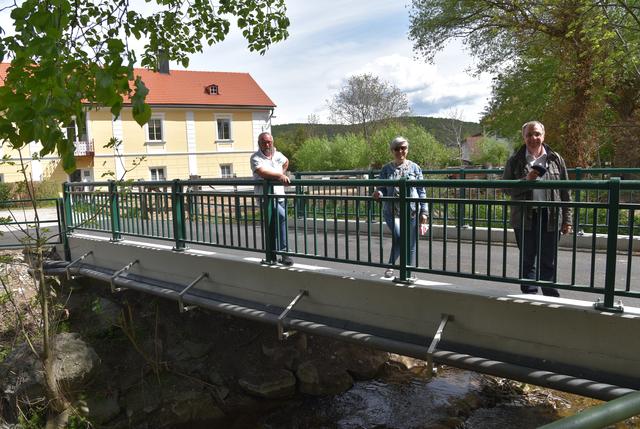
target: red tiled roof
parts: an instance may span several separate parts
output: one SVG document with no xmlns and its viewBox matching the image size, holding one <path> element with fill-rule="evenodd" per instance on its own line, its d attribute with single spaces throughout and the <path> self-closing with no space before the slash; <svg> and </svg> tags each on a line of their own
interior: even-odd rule
<svg viewBox="0 0 640 429">
<path fill-rule="evenodd" d="M 149 90 L 146 103 L 153 104 L 198 105 L 249 106 L 276 107 L 273 102 L 248 73 L 212 72 L 171 70 L 169 74 L 156 73 L 146 69 L 134 69 L 134 76 L 140 76 Z M 213 84 L 217 85 L 219 94 L 211 95 L 207 93 L 207 87 Z"/>
<path fill-rule="evenodd" d="M 156 73 L 147 69 L 137 68 L 134 71 L 134 76 L 140 76 L 149 90 L 146 101 L 152 105 L 185 105 L 255 107 L 275 107 L 274 103 L 248 73 L 216 72 L 192 71 L 173 70 L 168 74 Z M 9 63 L 0 63 L 0 79 L 4 80 Z M 213 84 L 217 85 L 219 93 L 215 95 L 208 94 L 207 87 Z"/>
</svg>

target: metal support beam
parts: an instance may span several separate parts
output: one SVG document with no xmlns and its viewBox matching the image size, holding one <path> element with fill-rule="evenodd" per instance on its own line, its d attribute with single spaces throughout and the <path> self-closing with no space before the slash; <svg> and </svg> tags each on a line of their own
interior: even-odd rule
<svg viewBox="0 0 640 429">
<path fill-rule="evenodd" d="M 439 342 L 440 342 L 444 329 L 448 321 L 453 321 L 453 316 L 447 314 L 443 314 L 440 323 L 428 349 L 427 352 L 428 374 L 431 375 L 435 374 L 436 372 L 433 365 L 433 355 Z"/>
<path fill-rule="evenodd" d="M 68 264 L 65 269 L 66 273 L 67 280 L 71 280 L 70 268 L 75 264 L 81 261 L 87 257 L 89 255 L 93 254 L 93 251 L 88 251 L 80 257 L 73 261 Z"/>
<path fill-rule="evenodd" d="M 113 293 L 118 292 L 124 289 L 126 288 L 118 288 L 115 286 L 115 282 L 114 282 L 116 278 L 117 277 L 124 272 L 129 270 L 132 266 L 139 262 L 138 258 L 132 262 L 128 264 L 124 267 L 114 273 L 110 278 L 110 282 L 111 292 Z"/>
<path fill-rule="evenodd" d="M 193 309 L 198 307 L 194 305 L 190 306 L 184 306 L 183 297 L 186 292 L 194 286 L 200 281 L 205 278 L 209 278 L 209 273 L 204 272 L 181 291 L 178 296 L 179 311 L 182 313 Z"/>
<path fill-rule="evenodd" d="M 296 331 L 284 331 L 284 322 L 283 324 L 284 319 L 287 315 L 300 300 L 304 296 L 308 295 L 308 291 L 302 289 L 299 294 L 293 299 L 283 312 L 279 315 L 277 320 L 278 336 L 279 340 L 283 340 L 288 338 L 296 333 Z"/>
</svg>

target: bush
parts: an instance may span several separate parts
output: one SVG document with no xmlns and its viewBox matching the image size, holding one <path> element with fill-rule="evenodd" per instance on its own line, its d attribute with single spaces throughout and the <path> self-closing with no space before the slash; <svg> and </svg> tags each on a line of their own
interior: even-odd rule
<svg viewBox="0 0 640 429">
<path fill-rule="evenodd" d="M 0 201 L 6 201 L 10 199 L 12 192 L 12 185 L 8 183 L 2 182 L 0 182 Z"/>
<path fill-rule="evenodd" d="M 448 165 L 454 165 L 457 161 L 457 153 L 456 149 L 449 148 L 435 140 L 435 138 L 422 127 L 414 124 L 405 125 L 401 124 L 392 124 L 378 130 L 371 138 L 371 160 L 374 168 L 379 168 L 383 165 L 392 160 L 393 156 L 389 149 L 389 143 L 396 137 L 400 135 L 406 138 L 410 143 L 408 158 L 424 169 L 433 168 L 441 168 Z"/>
<path fill-rule="evenodd" d="M 510 144 L 506 141 L 502 141 L 489 137 L 484 137 L 478 141 L 471 156 L 471 161 L 475 164 L 497 166 L 501 166 L 505 164 L 510 154 Z"/>
</svg>

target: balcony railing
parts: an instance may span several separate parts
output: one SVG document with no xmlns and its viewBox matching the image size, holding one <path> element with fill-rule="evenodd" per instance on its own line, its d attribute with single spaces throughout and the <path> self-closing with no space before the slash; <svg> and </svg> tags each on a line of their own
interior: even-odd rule
<svg viewBox="0 0 640 429">
<path fill-rule="evenodd" d="M 87 140 L 81 140 L 74 142 L 75 145 L 74 156 L 78 157 L 83 156 L 94 156 L 94 144 L 93 140 L 89 141 Z"/>
</svg>

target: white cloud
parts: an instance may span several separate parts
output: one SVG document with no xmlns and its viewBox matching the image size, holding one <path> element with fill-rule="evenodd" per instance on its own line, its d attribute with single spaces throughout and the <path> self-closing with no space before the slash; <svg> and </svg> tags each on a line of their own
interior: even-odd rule
<svg viewBox="0 0 640 429">
<path fill-rule="evenodd" d="M 415 114 L 436 116 L 443 115 L 452 108 L 462 111 L 466 120 L 478 120 L 490 93 L 490 76 L 474 78 L 465 71 L 473 64 L 459 43 L 452 43 L 436 57 L 434 65 L 415 58 L 407 36 L 409 28 L 409 1 L 369 0 L 327 0 L 321 1 L 287 0 L 288 14 L 291 22 L 289 39 L 272 46 L 264 56 L 249 52 L 242 36 L 233 25 L 227 40 L 191 57 L 190 69 L 197 70 L 249 72 L 277 105 L 275 123 L 305 122 L 309 114 L 317 114 L 323 122 L 328 120 L 326 101 L 334 95 L 346 78 L 354 74 L 370 72 L 394 84 L 407 93 Z M 4 24 L 3 17 L 0 13 L 0 25 Z M 172 63 L 172 68 L 181 68 Z"/>
</svg>

